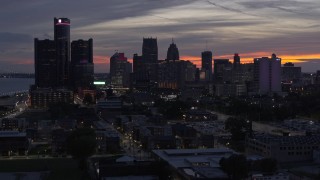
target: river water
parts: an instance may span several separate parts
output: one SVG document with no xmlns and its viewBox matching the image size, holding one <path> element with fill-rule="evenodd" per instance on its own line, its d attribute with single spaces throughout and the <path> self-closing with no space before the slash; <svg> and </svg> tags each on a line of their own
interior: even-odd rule
<svg viewBox="0 0 320 180">
<path fill-rule="evenodd" d="M 0 95 L 14 94 L 15 92 L 28 91 L 30 87 L 30 85 L 34 84 L 34 79 L 28 78 L 0 78 Z"/>
</svg>

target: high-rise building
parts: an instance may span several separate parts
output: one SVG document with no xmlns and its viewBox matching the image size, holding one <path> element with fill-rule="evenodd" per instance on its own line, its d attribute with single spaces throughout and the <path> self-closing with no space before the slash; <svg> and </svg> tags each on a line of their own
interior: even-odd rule
<svg viewBox="0 0 320 180">
<path fill-rule="evenodd" d="M 203 52 L 202 53 L 202 71 L 205 71 L 206 73 L 206 80 L 212 80 L 212 52 L 210 51 L 205 51 Z"/>
<path fill-rule="evenodd" d="M 135 73 L 139 72 L 144 71 L 145 68 L 144 67 L 145 64 L 142 56 L 137 55 L 139 54 L 134 54 L 133 57 L 133 72 Z"/>
<path fill-rule="evenodd" d="M 127 57 L 125 57 L 124 53 L 120 53 L 116 52 L 110 59 L 110 69 L 111 85 L 113 85 L 119 87 L 129 87 L 130 83 L 130 74 L 132 71 L 132 65 L 131 63 L 127 61 Z"/>
<path fill-rule="evenodd" d="M 57 68 L 55 42 L 52 40 L 38 40 L 36 37 L 34 40 L 34 55 L 35 63 L 34 61 L 35 69 L 35 86 L 38 87 L 42 88 L 55 87 L 56 85 Z"/>
<path fill-rule="evenodd" d="M 172 39 L 172 42 L 169 47 L 167 52 L 167 56 L 166 60 L 168 61 L 169 60 L 177 60 L 181 59 L 179 57 L 179 51 L 176 45 L 173 41 Z"/>
<path fill-rule="evenodd" d="M 143 58 L 146 63 L 157 63 L 158 59 L 158 52 L 157 39 L 151 38 L 143 38 L 142 53 Z"/>
<path fill-rule="evenodd" d="M 179 89 L 184 88 L 186 82 L 195 82 L 196 66 L 189 61 L 185 61 L 181 60 L 182 61 L 167 60 L 169 61 L 163 61 L 159 63 L 158 72 L 158 87 L 160 88 L 175 89 Z"/>
<path fill-rule="evenodd" d="M 69 82 L 69 75 L 70 55 L 70 20 L 67 18 L 54 18 L 54 39 L 56 46 L 56 51 L 57 71 L 57 86 L 63 87 L 67 87 Z"/>
<path fill-rule="evenodd" d="M 229 61 L 229 59 L 214 59 L 214 80 L 216 84 L 223 83 L 223 75 L 226 68 L 231 68 L 231 64 L 232 65 Z"/>
<path fill-rule="evenodd" d="M 142 89 L 148 88 L 149 84 L 149 77 L 148 73 L 146 69 L 146 64 L 144 61 L 143 57 L 138 55 L 139 54 L 134 54 L 133 57 L 133 72 L 130 77 L 130 82 L 132 86 L 133 87 L 137 88 Z"/>
<path fill-rule="evenodd" d="M 76 41 L 72 41 L 71 46 L 71 55 L 70 76 L 70 85 L 75 89 L 79 88 L 83 88 L 87 89 L 93 87 L 94 75 L 93 53 L 93 41 L 92 39 L 86 40 L 81 40 L 81 39 Z"/>
<path fill-rule="evenodd" d="M 233 68 L 236 69 L 240 67 L 240 57 L 238 53 L 235 53 L 234 55 Z"/>
<path fill-rule="evenodd" d="M 301 67 L 295 67 L 293 63 L 289 62 L 287 63 L 285 63 L 282 68 L 281 66 L 281 70 L 282 78 L 281 76 L 282 81 L 287 82 L 295 82 L 299 81 L 299 80 L 301 77 Z"/>
<path fill-rule="evenodd" d="M 266 57 L 258 58 L 254 58 L 254 79 L 255 89 L 256 93 L 263 94 L 277 92 L 281 92 L 281 58 L 275 57 L 277 56 L 273 53 L 271 58 Z"/>
<path fill-rule="evenodd" d="M 157 73 L 158 67 L 158 52 L 157 39 L 155 38 L 143 38 L 142 55 L 143 60 L 145 69 L 144 75 L 146 73 L 150 82 L 151 83 L 155 83 L 157 82 L 158 72 Z"/>
</svg>

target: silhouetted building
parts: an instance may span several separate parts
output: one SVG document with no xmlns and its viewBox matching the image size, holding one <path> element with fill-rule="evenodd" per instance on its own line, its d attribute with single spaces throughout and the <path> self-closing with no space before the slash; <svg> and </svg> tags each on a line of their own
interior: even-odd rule
<svg viewBox="0 0 320 180">
<path fill-rule="evenodd" d="M 179 51 L 176 45 L 173 41 L 172 39 L 172 42 L 169 47 L 167 52 L 167 56 L 166 60 L 168 61 L 169 60 L 179 60 Z"/>
<path fill-rule="evenodd" d="M 157 39 L 151 38 L 143 38 L 142 52 L 142 56 L 138 56 L 137 54 L 134 54 L 133 61 L 133 72 L 134 72 L 131 76 L 131 83 L 132 87 L 145 89 L 151 87 L 155 86 L 157 82 L 158 74 L 158 52 Z"/>
<path fill-rule="evenodd" d="M 144 65 L 145 64 L 142 56 L 137 55 L 139 54 L 134 54 L 133 57 L 133 71 L 134 73 L 143 71 L 145 70 Z"/>
<path fill-rule="evenodd" d="M 208 81 L 212 80 L 212 52 L 210 51 L 206 51 L 202 52 L 202 70 L 205 71 L 206 75 L 206 80 Z"/>
<path fill-rule="evenodd" d="M 94 76 L 93 52 L 93 41 L 94 40 L 91 39 L 87 40 L 82 40 L 72 41 L 71 46 L 71 62 L 70 71 L 71 71 L 70 75 L 71 79 L 70 83 L 74 89 L 81 88 L 90 88 L 93 86 Z"/>
<path fill-rule="evenodd" d="M 132 65 L 131 63 L 127 61 L 127 57 L 125 57 L 124 53 L 120 53 L 116 52 L 110 59 L 110 69 L 111 85 L 117 86 L 120 87 L 129 87 L 130 83 L 130 74 L 132 71 Z"/>
<path fill-rule="evenodd" d="M 55 42 L 52 40 L 38 40 L 36 37 L 34 40 L 34 54 L 35 76 L 35 86 L 38 87 L 52 87 L 56 86 L 57 68 L 56 55 Z"/>
<path fill-rule="evenodd" d="M 295 67 L 293 63 L 289 62 L 287 63 L 285 63 L 282 68 L 281 66 L 281 71 L 282 81 L 286 82 L 290 82 L 292 83 L 294 81 L 299 81 L 299 80 L 301 77 L 301 67 Z"/>
<path fill-rule="evenodd" d="M 273 53 L 271 58 L 266 57 L 258 58 L 254 58 L 254 74 L 255 92 L 261 94 L 269 93 L 274 92 L 281 92 L 281 58 L 275 57 L 277 56 Z"/>
<path fill-rule="evenodd" d="M 146 70 L 146 64 L 142 56 L 138 56 L 138 54 L 134 54 L 133 59 L 133 72 L 130 76 L 130 82 L 132 87 L 139 88 L 139 89 L 141 88 L 143 89 L 148 87 L 149 85 L 149 76 L 147 71 Z"/>
<path fill-rule="evenodd" d="M 26 155 L 26 151 L 28 150 L 29 145 L 28 140 L 26 136 L 26 133 L 22 132 L 14 131 L 0 131 L 0 156 L 2 155 L 7 156 L 11 156 L 17 154 L 22 155 Z"/>
<path fill-rule="evenodd" d="M 226 67 L 227 68 L 231 68 L 231 62 L 230 64 L 229 59 L 214 59 L 214 77 L 215 83 L 223 83 L 223 73 Z"/>
<path fill-rule="evenodd" d="M 158 73 L 158 86 L 159 88 L 178 89 L 183 88 L 185 84 L 185 82 L 195 82 L 196 66 L 189 61 L 176 61 L 172 60 L 170 61 L 164 61 L 160 63 L 159 62 Z"/>
<path fill-rule="evenodd" d="M 143 38 L 142 54 L 143 58 L 144 59 L 146 63 L 157 63 L 158 59 L 158 52 L 157 39 L 151 38 Z"/>
<path fill-rule="evenodd" d="M 240 67 L 240 57 L 238 53 L 236 53 L 234 54 L 234 58 L 233 65 L 234 69 L 236 69 Z"/>
<path fill-rule="evenodd" d="M 69 78 L 70 54 L 70 20 L 67 18 L 54 18 L 54 39 L 56 46 L 56 51 L 57 71 L 57 86 L 62 87 L 66 87 L 68 86 Z"/>
</svg>

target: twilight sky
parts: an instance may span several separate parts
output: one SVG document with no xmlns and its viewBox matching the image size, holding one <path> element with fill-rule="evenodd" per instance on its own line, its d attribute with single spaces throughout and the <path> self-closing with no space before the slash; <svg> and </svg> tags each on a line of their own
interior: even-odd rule
<svg viewBox="0 0 320 180">
<path fill-rule="evenodd" d="M 254 57 L 270 56 L 274 52 L 286 62 L 295 62 L 296 66 L 302 66 L 302 72 L 313 72 L 320 69 L 320 0 L 315 0 L 1 0 L 0 11 L 0 72 L 14 71 L 23 72 L 33 72 L 34 55 L 33 38 L 46 39 L 53 39 L 53 17 L 66 17 L 71 19 L 71 40 L 94 38 L 94 54 L 95 72 L 109 72 L 109 58 L 117 50 L 125 53 L 127 57 L 131 59 L 134 53 L 141 54 L 142 41 L 143 37 L 158 37 L 159 58 L 164 59 L 172 37 L 179 48 L 181 59 L 190 60 L 200 66 L 200 52 L 207 49 L 213 51 L 214 58 L 232 58 L 234 52 L 239 53 L 243 62 L 251 62 Z"/>
</svg>

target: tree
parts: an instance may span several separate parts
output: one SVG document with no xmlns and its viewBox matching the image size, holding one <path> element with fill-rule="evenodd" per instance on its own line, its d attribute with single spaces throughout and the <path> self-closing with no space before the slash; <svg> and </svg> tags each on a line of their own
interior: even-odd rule
<svg viewBox="0 0 320 180">
<path fill-rule="evenodd" d="M 269 173 L 274 172 L 277 170 L 277 160 L 270 158 L 265 158 L 263 159 L 254 161 L 252 164 L 252 170 L 257 171 L 265 172 Z"/>
<path fill-rule="evenodd" d="M 238 118 L 231 117 L 227 119 L 225 123 L 225 129 L 230 131 L 231 135 L 231 139 L 235 141 L 240 141 L 245 139 L 246 132 L 247 132 L 250 127 L 247 126 L 251 125 L 245 119 L 239 118 Z"/>
<path fill-rule="evenodd" d="M 227 173 L 229 177 L 230 178 L 234 180 L 240 180 L 246 178 L 248 173 L 247 161 L 245 156 L 243 155 L 233 154 L 235 155 L 232 155 L 228 158 L 222 158 L 219 163 L 223 171 Z"/>
<path fill-rule="evenodd" d="M 82 170 L 86 170 L 87 166 L 86 165 L 87 158 L 94 154 L 96 145 L 96 139 L 95 141 L 96 136 L 94 130 L 90 128 L 81 128 L 74 130 L 70 135 L 68 139 L 68 151 L 75 159 L 79 160 L 79 168 Z"/>
</svg>

